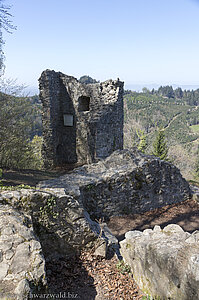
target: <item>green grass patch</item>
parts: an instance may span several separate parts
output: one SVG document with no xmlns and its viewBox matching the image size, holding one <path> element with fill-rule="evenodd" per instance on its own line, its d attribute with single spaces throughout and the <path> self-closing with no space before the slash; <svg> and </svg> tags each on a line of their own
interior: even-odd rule
<svg viewBox="0 0 199 300">
<path fill-rule="evenodd" d="M 119 260 L 117 264 L 116 263 L 116 267 L 120 273 L 124 274 L 126 273 L 130 274 L 131 272 L 130 266 L 127 265 L 129 264 L 126 264 L 123 260 Z"/>
<path fill-rule="evenodd" d="M 188 181 L 190 185 L 191 184 L 195 186 L 199 187 L 199 178 L 196 182 L 196 180 L 190 180 Z"/>
<path fill-rule="evenodd" d="M 190 126 L 191 130 L 195 133 L 199 133 L 199 124 L 195 125 Z"/>
</svg>

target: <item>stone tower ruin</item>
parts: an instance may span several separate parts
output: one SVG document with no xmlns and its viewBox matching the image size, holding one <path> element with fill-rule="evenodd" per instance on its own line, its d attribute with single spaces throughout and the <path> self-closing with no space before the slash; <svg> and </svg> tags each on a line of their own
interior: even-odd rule
<svg viewBox="0 0 199 300">
<path fill-rule="evenodd" d="M 101 83 L 91 84 L 82 84 L 75 78 L 62 73 L 49 70 L 45 70 L 41 75 L 39 80 L 40 96 L 43 106 L 43 149 L 42 149 L 45 168 L 49 168 L 77 163 L 82 164 L 94 162 L 102 158 L 106 158 L 114 151 L 118 149 L 123 149 L 123 82 L 110 80 Z"/>
</svg>

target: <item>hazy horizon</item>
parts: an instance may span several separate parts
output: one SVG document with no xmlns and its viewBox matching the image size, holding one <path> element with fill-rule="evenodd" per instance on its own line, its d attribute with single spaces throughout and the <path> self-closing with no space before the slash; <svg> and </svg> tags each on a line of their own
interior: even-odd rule
<svg viewBox="0 0 199 300">
<path fill-rule="evenodd" d="M 199 1 L 193 0 L 170 0 L 166 1 L 152 0 L 126 0 L 122 2 L 117 0 L 104 0 L 98 1 L 88 0 L 80 1 L 59 0 L 56 4 L 53 0 L 34 1 L 18 0 L 5 0 L 3 5 L 11 5 L 12 23 L 17 26 L 17 30 L 10 34 L 3 32 L 6 71 L 4 75 L 8 78 L 17 78 L 19 82 L 33 88 L 38 87 L 38 79 L 42 71 L 46 69 L 53 69 L 78 78 L 83 74 L 87 74 L 101 81 L 111 78 L 115 79 L 119 77 L 128 85 L 150 85 L 154 83 L 158 85 L 176 84 L 180 85 L 199 85 L 198 71 L 199 67 L 199 41 L 198 37 L 199 19 Z"/>
<path fill-rule="evenodd" d="M 141 92 L 144 87 L 149 88 L 147 89 L 151 90 L 154 88 L 156 91 L 161 85 L 164 86 L 168 85 L 173 87 L 173 89 L 180 87 L 183 89 L 181 90 L 195 90 L 199 88 L 199 84 L 197 85 L 183 84 L 185 85 L 171 84 L 166 84 L 148 83 L 127 83 L 127 85 L 124 81 L 124 89 L 126 90 L 130 90 L 138 92 Z M 35 87 L 27 87 L 24 94 L 29 96 L 38 95 L 39 93 L 39 88 Z M 115 79 L 117 78 L 112 78 Z"/>
</svg>

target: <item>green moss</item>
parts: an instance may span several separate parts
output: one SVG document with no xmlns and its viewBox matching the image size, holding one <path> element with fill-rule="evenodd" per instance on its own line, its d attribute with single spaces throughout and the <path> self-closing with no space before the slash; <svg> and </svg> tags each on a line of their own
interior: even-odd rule
<svg viewBox="0 0 199 300">
<path fill-rule="evenodd" d="M 92 184 L 90 184 L 86 186 L 86 188 L 89 192 L 94 186 Z"/>
<path fill-rule="evenodd" d="M 0 191 L 8 191 L 6 190 L 11 191 L 15 190 L 28 189 L 34 189 L 34 188 L 28 185 L 20 184 L 22 185 L 12 186 L 6 186 L 2 185 L 2 182 L 0 186 Z"/>
<path fill-rule="evenodd" d="M 42 220 L 44 220 L 48 218 L 49 217 L 51 217 L 55 219 L 57 218 L 59 214 L 55 211 L 56 205 L 56 198 L 52 196 L 48 199 L 47 200 L 44 206 L 40 207 L 40 215 Z"/>
<path fill-rule="evenodd" d="M 162 229 L 162 232 L 168 236 L 170 236 L 174 233 L 171 231 L 163 231 Z"/>
<path fill-rule="evenodd" d="M 135 274 L 134 275 L 134 279 L 136 283 L 137 281 L 137 283 L 141 281 L 141 284 L 142 290 L 146 295 L 147 296 L 143 296 L 142 300 L 162 300 L 162 299 L 159 295 L 155 295 L 151 296 L 151 284 L 149 279 L 145 277 L 141 276 L 141 278 L 137 278 Z"/>
<path fill-rule="evenodd" d="M 127 243 L 126 245 L 126 249 L 130 249 L 131 247 L 131 245 Z"/>
<path fill-rule="evenodd" d="M 20 199 L 20 203 L 22 206 L 26 211 L 30 210 L 31 206 L 31 202 L 29 197 L 27 196 L 26 198 L 25 196 Z"/>
</svg>

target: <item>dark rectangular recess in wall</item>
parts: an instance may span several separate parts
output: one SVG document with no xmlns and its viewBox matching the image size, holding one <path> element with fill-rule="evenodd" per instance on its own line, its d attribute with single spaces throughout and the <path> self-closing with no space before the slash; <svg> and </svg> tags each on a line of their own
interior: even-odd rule
<svg viewBox="0 0 199 300">
<path fill-rule="evenodd" d="M 78 103 L 78 111 L 81 112 L 85 111 L 89 111 L 90 107 L 90 98 L 86 96 L 81 96 L 80 98 L 79 96 Z"/>
</svg>

